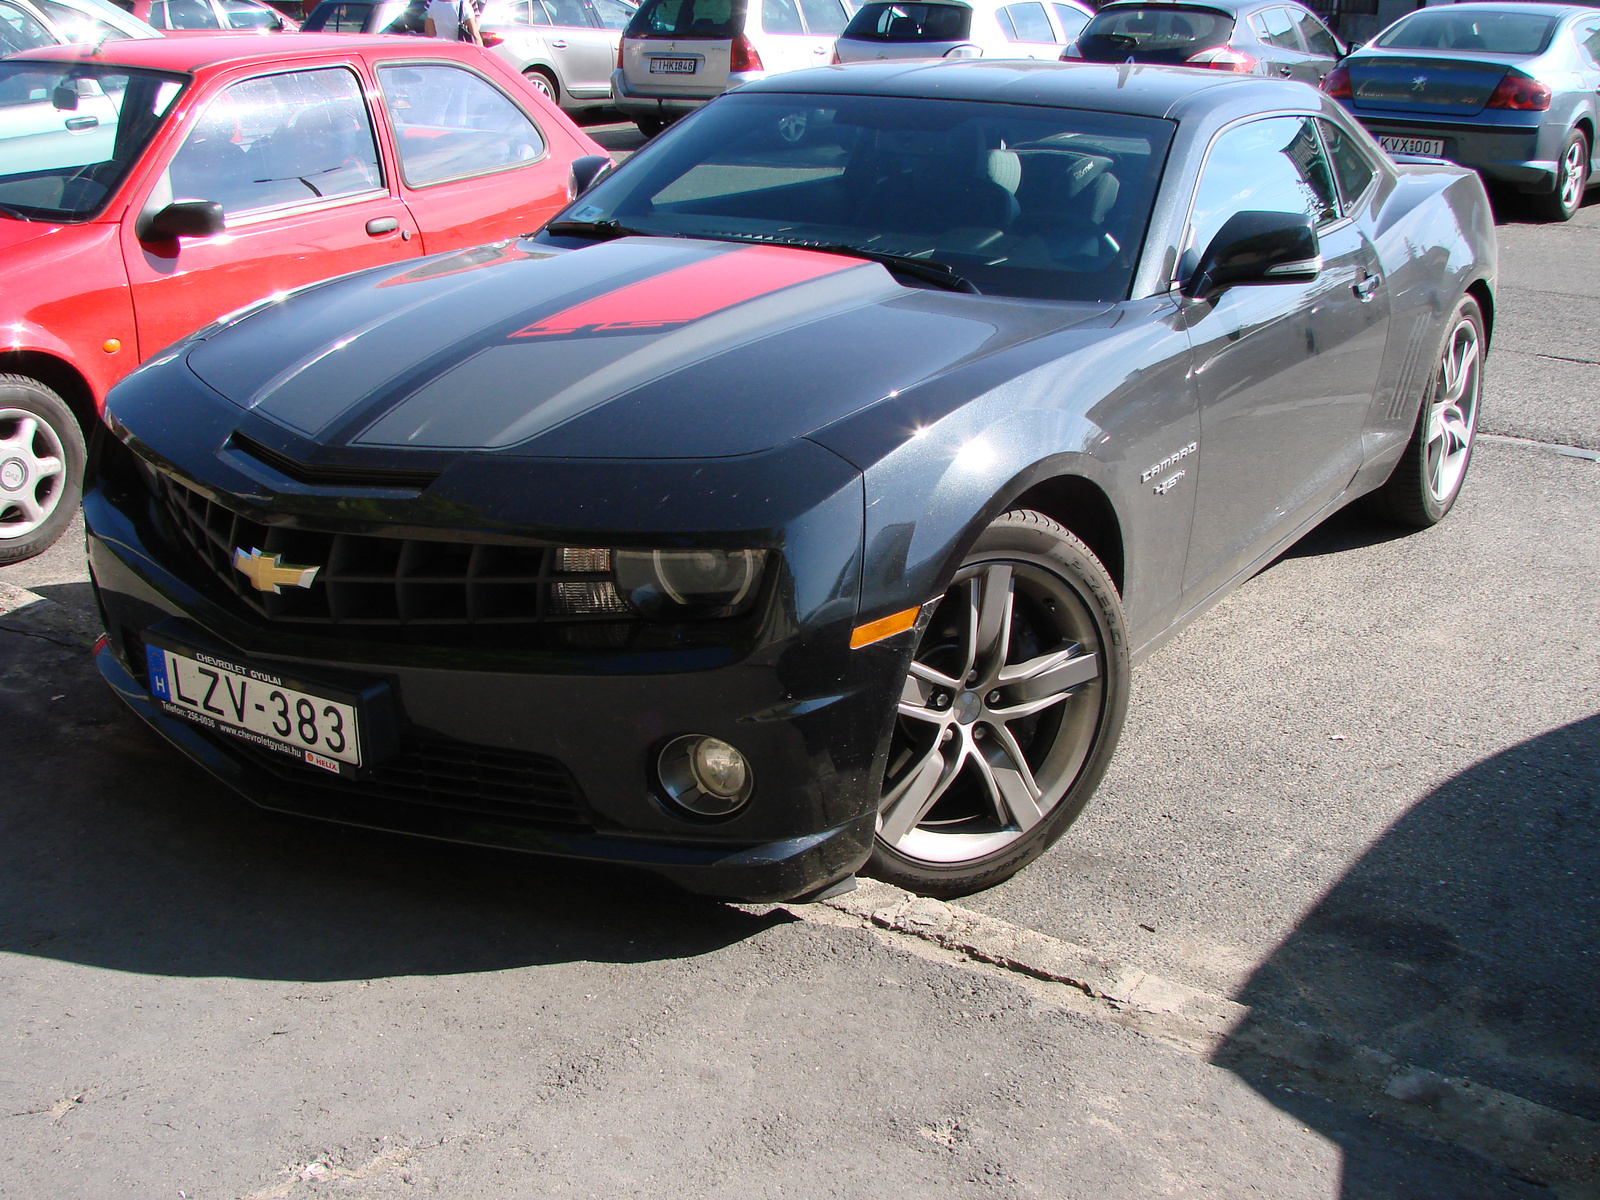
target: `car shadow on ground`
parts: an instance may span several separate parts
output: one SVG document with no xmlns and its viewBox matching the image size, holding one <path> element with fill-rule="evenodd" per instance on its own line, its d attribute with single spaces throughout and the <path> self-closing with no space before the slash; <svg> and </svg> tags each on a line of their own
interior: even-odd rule
<svg viewBox="0 0 1600 1200">
<path fill-rule="evenodd" d="M 639 874 L 266 818 L 157 739 L 115 700 L 84 649 L 52 631 L 32 633 L 0 631 L 0 742 L 4 803 L 0 808 L 0 950 L 138 973 L 315 981 L 474 972 L 573 960 L 631 962 L 704 954 L 757 933 L 778 921 L 684 894 Z"/>
<path fill-rule="evenodd" d="M 1451 778 L 1406 812 L 1324 897 L 1252 977 L 1238 999 L 1261 1013 L 1300 1022 L 1350 1043 L 1383 1050 L 1403 1064 L 1475 1081 L 1591 1121 L 1600 1120 L 1600 1040 L 1595 1039 L 1594 1001 L 1600 974 L 1600 714 L 1512 747 Z M 1383 1177 L 1392 1159 L 1332 1107 L 1283 1086 L 1282 1077 L 1250 1054 L 1253 1018 L 1215 1056 L 1278 1105 L 1345 1148 L 1345 1199 L 1389 1194 Z M 1509 1178 L 1504 1194 L 1523 1194 Z"/>
<path fill-rule="evenodd" d="M 1286 560 L 1324 556 L 1365 549 L 1417 534 L 1417 529 L 1396 524 L 1371 515 L 1357 504 L 1342 509 L 1308 532 L 1265 567 L 1262 572 L 1269 571 L 1277 564 Z"/>
</svg>

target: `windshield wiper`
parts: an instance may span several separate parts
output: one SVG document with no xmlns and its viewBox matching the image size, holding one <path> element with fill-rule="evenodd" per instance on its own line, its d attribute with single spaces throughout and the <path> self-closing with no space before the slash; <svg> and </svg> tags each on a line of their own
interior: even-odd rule
<svg viewBox="0 0 1600 1200">
<path fill-rule="evenodd" d="M 558 236 L 568 236 L 598 240 L 610 240 L 631 236 L 654 237 L 682 237 L 682 234 L 661 233 L 631 228 L 613 220 L 606 219 L 597 221 L 561 220 L 552 222 L 539 231 Z"/>
<path fill-rule="evenodd" d="M 8 205 L 0 204 L 0 214 L 12 217 L 21 220 L 27 220 L 29 219 L 23 212 Z"/>
<path fill-rule="evenodd" d="M 719 234 L 696 235 L 720 240 L 733 240 L 772 245 L 777 245 L 858 258 L 877 263 L 891 270 L 952 291 L 970 294 L 982 294 L 974 284 L 943 263 L 841 243 L 775 238 L 761 235 Z"/>
</svg>

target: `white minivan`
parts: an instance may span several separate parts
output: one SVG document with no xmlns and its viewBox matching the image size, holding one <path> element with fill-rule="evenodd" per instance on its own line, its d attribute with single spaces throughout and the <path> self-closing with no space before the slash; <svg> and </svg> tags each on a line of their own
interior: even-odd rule
<svg viewBox="0 0 1600 1200">
<path fill-rule="evenodd" d="M 846 0 L 644 0 L 624 32 L 612 83 L 615 106 L 634 121 L 647 136 L 727 90 L 768 74 L 831 63 L 835 39 L 849 21 L 851 10 Z"/>
<path fill-rule="evenodd" d="M 836 42 L 836 62 L 847 63 L 885 59 L 958 58 L 1038 58 L 1055 60 L 1093 16 L 1092 10 L 1074 0 L 1009 0 L 885 2 L 874 0 L 861 6 Z"/>
</svg>

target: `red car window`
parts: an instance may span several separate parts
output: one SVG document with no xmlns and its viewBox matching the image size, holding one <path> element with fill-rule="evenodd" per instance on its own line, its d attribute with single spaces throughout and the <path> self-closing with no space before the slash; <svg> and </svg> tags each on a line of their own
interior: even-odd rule
<svg viewBox="0 0 1600 1200">
<path fill-rule="evenodd" d="M 519 108 L 485 80 L 467 69 L 449 65 L 408 63 L 380 66 L 377 72 L 397 144 L 403 179 L 411 188 L 519 167 L 543 156 L 547 147 L 541 131 Z"/>
</svg>

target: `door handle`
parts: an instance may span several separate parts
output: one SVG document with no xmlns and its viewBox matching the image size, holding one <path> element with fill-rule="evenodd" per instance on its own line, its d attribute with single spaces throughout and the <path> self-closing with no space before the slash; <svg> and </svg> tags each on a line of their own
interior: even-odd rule
<svg viewBox="0 0 1600 1200">
<path fill-rule="evenodd" d="M 1278 73 L 1282 76 L 1288 77 L 1292 75 L 1292 67 L 1285 65 L 1280 65 L 1278 68 Z"/>
<path fill-rule="evenodd" d="M 399 225 L 398 219 L 391 216 L 373 218 L 367 221 L 365 227 L 367 234 L 374 236 L 378 236 L 395 231 Z"/>
<path fill-rule="evenodd" d="M 566 49 L 568 44 L 566 40 L 562 39 L 555 39 L 550 42 L 551 47 L 555 49 Z"/>
<path fill-rule="evenodd" d="M 1373 298 L 1382 282 L 1381 276 L 1376 274 L 1368 274 L 1352 285 L 1353 293 L 1364 303 L 1368 302 Z"/>
</svg>

